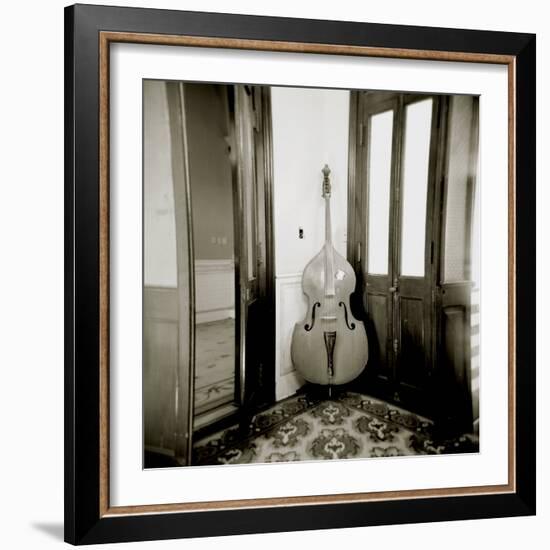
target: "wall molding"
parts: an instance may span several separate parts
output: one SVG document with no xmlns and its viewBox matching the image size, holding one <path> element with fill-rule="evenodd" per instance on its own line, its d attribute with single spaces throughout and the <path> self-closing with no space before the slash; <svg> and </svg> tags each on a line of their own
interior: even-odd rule
<svg viewBox="0 0 550 550">
<path fill-rule="evenodd" d="M 195 267 L 195 272 L 197 273 L 221 271 L 225 272 L 234 270 L 234 259 L 196 259 L 194 263 Z"/>
<path fill-rule="evenodd" d="M 276 352 L 275 356 L 276 388 L 276 399 L 280 400 L 296 392 L 305 382 L 297 372 L 291 360 L 290 351 L 292 333 L 295 323 L 301 320 L 305 316 L 307 305 L 306 299 L 302 290 L 302 272 L 277 275 L 275 280 L 276 284 Z"/>
<path fill-rule="evenodd" d="M 216 321 L 235 317 L 235 268 L 233 259 L 219 259 L 215 260 L 195 260 L 195 294 L 196 298 L 195 309 L 197 324 Z"/>
<path fill-rule="evenodd" d="M 302 272 L 294 272 L 292 273 L 277 274 L 276 276 L 276 280 L 284 280 L 289 279 L 291 280 L 298 279 L 301 281 L 302 276 Z"/>
</svg>

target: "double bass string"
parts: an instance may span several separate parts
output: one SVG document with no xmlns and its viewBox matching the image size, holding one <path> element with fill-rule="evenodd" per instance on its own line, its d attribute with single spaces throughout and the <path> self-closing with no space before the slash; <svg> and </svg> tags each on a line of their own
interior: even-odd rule
<svg viewBox="0 0 550 550">
<path fill-rule="evenodd" d="M 329 171 L 327 166 L 325 171 L 323 169 L 324 179 L 323 186 L 325 202 L 325 229 L 326 233 L 325 246 L 325 300 L 328 300 L 327 309 L 328 318 L 325 323 L 325 328 L 330 329 L 326 331 L 325 342 L 327 362 L 327 369 L 329 389 L 329 396 L 331 393 L 331 388 L 334 366 L 333 361 L 336 327 L 335 291 L 334 278 L 334 259 L 332 243 L 331 215 L 330 208 L 330 190 Z"/>
</svg>

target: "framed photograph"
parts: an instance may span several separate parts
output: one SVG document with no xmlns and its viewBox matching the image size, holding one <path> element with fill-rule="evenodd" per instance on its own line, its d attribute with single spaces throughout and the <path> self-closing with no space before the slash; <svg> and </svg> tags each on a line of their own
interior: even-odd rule
<svg viewBox="0 0 550 550">
<path fill-rule="evenodd" d="M 528 515 L 535 514 L 535 38 L 528 34 L 82 5 L 65 10 L 65 186 L 66 192 L 65 539 L 72 544 L 82 544 Z"/>
</svg>

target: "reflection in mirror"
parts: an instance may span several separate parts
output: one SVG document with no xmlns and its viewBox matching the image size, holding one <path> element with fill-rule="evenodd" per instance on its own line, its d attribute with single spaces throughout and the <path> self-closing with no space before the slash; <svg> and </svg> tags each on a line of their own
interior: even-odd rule
<svg viewBox="0 0 550 550">
<path fill-rule="evenodd" d="M 228 86 L 208 84 L 185 85 L 186 125 L 188 148 L 194 247 L 195 303 L 195 392 L 194 397 L 195 427 L 199 416 L 207 420 L 218 416 L 219 407 L 233 402 L 235 393 L 235 291 L 234 202 L 232 171 L 232 156 L 234 145 L 234 136 L 231 112 L 229 106 L 230 96 Z"/>
</svg>

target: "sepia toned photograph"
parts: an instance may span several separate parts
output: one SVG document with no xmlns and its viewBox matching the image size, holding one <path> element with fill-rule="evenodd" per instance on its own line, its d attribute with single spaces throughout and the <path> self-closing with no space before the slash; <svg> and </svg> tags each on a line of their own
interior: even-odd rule
<svg viewBox="0 0 550 550">
<path fill-rule="evenodd" d="M 480 201 L 478 170 L 479 96 L 152 80 L 143 80 L 143 468 L 157 468 L 479 453 Z"/>
<path fill-rule="evenodd" d="M 84 5 L 65 7 L 64 412 L 65 540 L 73 544 L 129 542 L 500 518 L 536 515 L 536 371 L 536 34 L 500 30 L 432 27 L 421 9 L 409 24 L 369 23 L 350 11 L 345 21 L 245 14 Z"/>
</svg>

